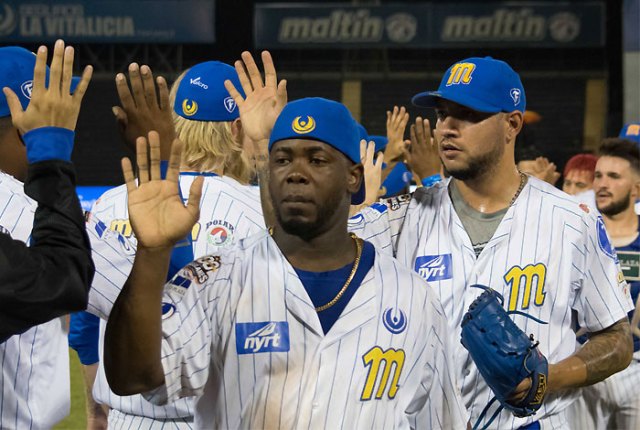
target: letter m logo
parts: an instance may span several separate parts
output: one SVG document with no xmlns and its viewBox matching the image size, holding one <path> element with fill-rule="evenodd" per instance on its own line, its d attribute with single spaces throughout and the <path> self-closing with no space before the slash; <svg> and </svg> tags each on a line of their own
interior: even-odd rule
<svg viewBox="0 0 640 430">
<path fill-rule="evenodd" d="M 392 348 L 383 351 L 381 347 L 376 346 L 371 349 L 362 357 L 365 367 L 370 367 L 361 397 L 361 401 L 371 400 L 376 384 L 378 388 L 375 394 L 375 399 L 381 399 L 388 385 L 388 397 L 392 400 L 395 396 L 399 386 L 400 375 L 402 371 L 405 359 L 405 353 L 402 349 L 396 350 Z"/>
<path fill-rule="evenodd" d="M 450 74 L 446 86 L 457 85 L 461 83 L 464 84 L 469 84 L 472 78 L 472 74 L 475 69 L 476 65 L 472 63 L 458 63 L 451 67 Z"/>
</svg>

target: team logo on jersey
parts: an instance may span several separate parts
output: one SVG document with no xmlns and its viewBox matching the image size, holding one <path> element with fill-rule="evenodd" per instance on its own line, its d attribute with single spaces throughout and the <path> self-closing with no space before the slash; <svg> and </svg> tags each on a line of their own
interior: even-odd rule
<svg viewBox="0 0 640 430">
<path fill-rule="evenodd" d="M 409 194 L 406 194 L 398 196 L 387 199 L 387 205 L 390 209 L 392 211 L 399 210 L 402 204 L 402 203 L 407 202 L 411 200 L 411 195 Z"/>
<path fill-rule="evenodd" d="M 176 309 L 174 305 L 169 303 L 163 302 L 162 305 L 162 318 L 163 320 L 167 319 L 172 316 L 175 312 Z"/>
<path fill-rule="evenodd" d="M 207 239 L 208 243 L 216 247 L 225 247 L 233 243 L 233 241 L 235 226 L 228 222 L 223 220 L 214 220 L 207 223 L 206 226 L 208 233 Z"/>
<path fill-rule="evenodd" d="M 253 354 L 267 352 L 286 352 L 290 349 L 288 321 L 267 321 L 266 322 L 236 323 L 236 347 L 238 355 L 247 354 Z"/>
<path fill-rule="evenodd" d="M 597 224 L 597 228 L 598 242 L 600 249 L 608 256 L 613 259 L 617 261 L 617 259 L 615 251 L 609 240 L 608 234 L 607 234 L 604 222 L 601 216 L 598 216 Z"/>
<path fill-rule="evenodd" d="M 382 321 L 384 326 L 388 330 L 393 334 L 398 334 L 402 332 L 406 329 L 407 325 L 407 319 L 404 313 L 401 309 L 394 310 L 393 308 L 387 308 L 383 313 Z"/>
<path fill-rule="evenodd" d="M 208 238 L 207 239 L 209 244 L 219 247 L 224 247 L 228 245 L 232 242 L 232 235 L 227 229 L 222 226 L 217 226 L 212 228 L 209 232 Z"/>
<path fill-rule="evenodd" d="M 369 369 L 363 390 L 361 396 L 361 401 L 368 401 L 374 399 L 383 399 L 386 390 L 389 399 L 394 399 L 400 386 L 400 379 L 404 364 L 406 355 L 404 350 L 391 348 L 384 350 L 379 346 L 375 346 L 362 356 L 363 363 Z"/>
<path fill-rule="evenodd" d="M 176 274 L 170 281 L 165 288 L 168 292 L 169 291 L 176 293 L 181 296 L 184 296 L 191 284 L 191 280 Z"/>
<path fill-rule="evenodd" d="M 198 109 L 198 105 L 197 102 L 193 101 L 189 101 L 188 99 L 184 99 L 182 103 L 182 110 L 184 115 L 189 116 L 194 116 Z"/>
<path fill-rule="evenodd" d="M 2 233 L 10 236 L 11 235 L 9 230 L 3 226 L 1 224 L 0 226 L 0 233 Z"/>
<path fill-rule="evenodd" d="M 232 113 L 236 108 L 236 104 L 233 98 L 231 97 L 226 97 L 223 102 L 225 109 L 230 113 Z"/>
<path fill-rule="evenodd" d="M 438 281 L 452 278 L 452 259 L 451 254 L 444 254 L 442 255 L 429 255 L 417 257 L 415 261 L 415 266 L 414 270 L 427 281 Z"/>
<path fill-rule="evenodd" d="M 590 213 L 590 210 L 587 204 L 581 203 L 580 205 L 579 203 L 579 208 L 584 211 L 584 212 L 588 214 Z"/>
<path fill-rule="evenodd" d="M 292 130 L 299 134 L 305 134 L 309 133 L 315 129 L 316 125 L 315 119 L 310 116 L 306 116 L 306 120 L 302 120 L 302 116 L 299 116 L 294 119 L 292 123 Z"/>
<path fill-rule="evenodd" d="M 221 260 L 219 256 L 211 255 L 199 258 L 185 266 L 183 273 L 185 277 L 197 283 L 202 284 L 207 281 L 209 277 L 208 273 L 217 271 L 221 265 Z"/>
</svg>

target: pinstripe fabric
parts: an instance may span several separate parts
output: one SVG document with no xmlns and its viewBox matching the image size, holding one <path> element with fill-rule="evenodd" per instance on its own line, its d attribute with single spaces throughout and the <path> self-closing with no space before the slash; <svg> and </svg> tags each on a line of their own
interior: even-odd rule
<svg viewBox="0 0 640 430">
<path fill-rule="evenodd" d="M 578 428 L 586 428 L 603 429 L 610 428 L 640 430 L 640 351 L 636 350 L 631 363 L 628 368 L 616 374 L 597 384 L 582 389 L 583 399 L 571 406 L 572 417 L 572 424 Z M 617 247 L 621 251 L 640 251 L 640 237 L 637 237 L 633 242 L 625 246 Z M 633 281 L 628 283 L 631 288 L 633 301 L 637 300 L 637 290 L 640 286 L 640 281 Z M 633 320 L 633 314 L 628 317 Z"/>
<path fill-rule="evenodd" d="M 261 233 L 241 241 L 237 247 L 209 258 L 209 265 L 200 284 L 193 279 L 188 288 L 172 280 L 165 288 L 165 301 L 175 306 L 175 312 L 163 320 L 162 360 L 165 371 L 165 385 L 144 395 L 156 404 L 182 397 L 196 395 L 196 428 L 280 428 L 284 429 L 331 428 L 419 428 L 448 429 L 465 427 L 467 418 L 449 366 L 451 362 L 451 341 L 441 307 L 430 288 L 416 275 L 400 267 L 394 259 L 376 252 L 375 263 L 333 327 L 324 335 L 316 312 L 296 273 L 267 234 Z M 243 335 L 241 329 L 245 324 L 266 324 L 288 328 L 288 336 L 281 330 L 271 345 L 255 347 L 250 341 L 265 334 Z M 395 335 L 386 325 L 403 320 L 400 315 L 404 316 L 406 325 Z M 404 359 L 394 361 L 391 354 L 382 359 L 382 352 L 404 354 Z M 286 341 L 289 350 L 272 350 Z M 181 276 L 187 276 L 194 270 L 185 270 Z M 387 309 L 388 323 L 383 321 Z M 370 397 L 366 387 L 372 388 Z"/>
<path fill-rule="evenodd" d="M 20 335 L 13 336 L 0 345 L 0 363 L 2 370 L 0 377 L 0 429 L 47 429 L 68 415 L 70 410 L 69 363 L 67 331 L 60 317 L 44 324 L 34 327 Z M 14 239 L 28 242 L 33 225 L 33 220 L 37 203 L 24 194 L 23 184 L 10 176 L 0 172 L 0 231 L 9 232 Z"/>
<path fill-rule="evenodd" d="M 87 226 L 91 241 L 96 272 L 90 295 L 88 311 L 102 317 L 100 337 L 100 357 L 102 357 L 105 321 L 130 271 L 135 251 L 136 240 L 128 223 L 127 193 L 124 185 L 108 191 L 97 201 L 92 210 L 92 219 Z M 230 178 L 206 175 L 200 207 L 200 219 L 192 232 L 194 256 L 198 257 L 231 245 L 240 238 L 264 229 L 264 225 L 258 191 L 255 187 L 244 186 Z M 138 428 L 136 423 L 143 423 L 143 428 L 158 428 L 171 425 L 186 429 L 193 416 L 192 399 L 181 399 L 169 405 L 157 406 L 150 403 L 139 395 L 123 397 L 115 395 L 109 388 L 101 359 L 93 391 L 95 400 L 111 407 L 118 420 L 117 428 Z M 180 175 L 181 194 L 186 197 L 194 177 L 193 175 Z M 116 234 L 113 230 L 122 234 L 127 240 Z M 174 424 L 169 421 L 175 419 Z"/>
<path fill-rule="evenodd" d="M 490 241 L 476 258 L 469 238 L 453 207 L 447 191 L 447 181 L 429 188 L 420 188 L 411 196 L 368 208 L 350 220 L 350 229 L 398 258 L 400 262 L 422 274 L 437 291 L 455 339 L 459 339 L 462 316 L 470 304 L 482 291 L 468 286 L 475 284 L 490 286 L 505 297 L 505 307 L 521 310 L 550 324 L 541 325 L 517 315 L 512 317 L 517 325 L 540 341 L 540 350 L 553 364 L 575 352 L 575 338 L 571 322 L 572 309 L 576 311 L 580 325 L 592 331 L 599 331 L 624 318 L 632 306 L 625 281 L 617 282 L 620 270 L 616 260 L 605 253 L 607 238 L 598 234 L 598 218 L 591 209 L 588 213 L 566 194 L 539 180 L 530 177 L 515 203 L 507 212 Z M 468 354 L 458 341 L 456 345 L 456 365 L 464 399 L 473 423 L 493 395 L 482 379 Z M 567 419 L 559 415 L 576 397 L 576 392 L 561 396 L 550 396 L 535 416 L 521 419 L 503 411 L 490 427 L 496 429 L 517 428 L 535 420 L 543 420 L 544 428 L 565 428 Z"/>
</svg>

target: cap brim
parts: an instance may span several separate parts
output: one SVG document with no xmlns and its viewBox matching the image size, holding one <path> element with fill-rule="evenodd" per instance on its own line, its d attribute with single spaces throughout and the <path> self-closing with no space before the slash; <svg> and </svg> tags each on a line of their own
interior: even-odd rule
<svg viewBox="0 0 640 430">
<path fill-rule="evenodd" d="M 433 91 L 431 92 L 425 92 L 417 94 L 412 98 L 412 102 L 415 106 L 427 108 L 436 108 L 438 99 L 442 99 L 447 100 L 461 105 L 479 112 L 488 113 L 497 113 L 502 111 L 502 109 L 493 105 L 488 104 L 475 98 L 468 96 L 463 96 L 455 94 L 443 94 L 438 91 Z"/>
<path fill-rule="evenodd" d="M 439 92 L 423 92 L 415 95 L 412 99 L 412 104 L 418 107 L 431 108 L 437 107 L 436 106 L 437 99 L 441 98 Z"/>
</svg>

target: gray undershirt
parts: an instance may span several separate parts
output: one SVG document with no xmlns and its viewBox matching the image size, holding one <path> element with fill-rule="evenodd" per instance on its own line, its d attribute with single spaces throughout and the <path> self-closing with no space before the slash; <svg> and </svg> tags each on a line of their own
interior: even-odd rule
<svg viewBox="0 0 640 430">
<path fill-rule="evenodd" d="M 456 187 L 454 181 L 450 181 L 448 189 L 449 193 L 453 205 L 471 241 L 476 256 L 477 258 L 494 234 L 497 228 L 507 211 L 508 207 L 493 213 L 483 213 L 476 210 L 465 201 Z"/>
</svg>

